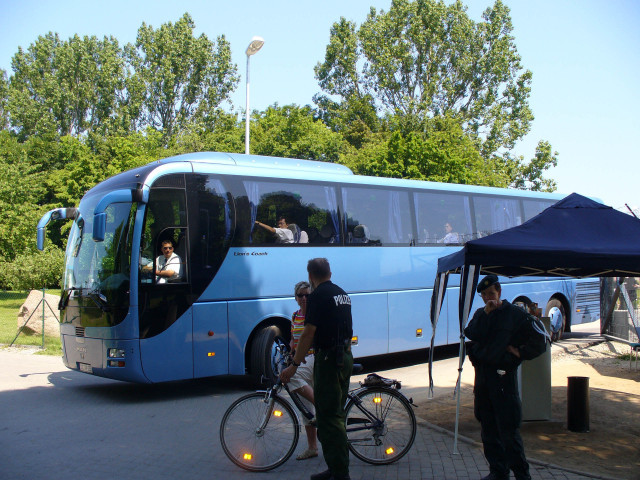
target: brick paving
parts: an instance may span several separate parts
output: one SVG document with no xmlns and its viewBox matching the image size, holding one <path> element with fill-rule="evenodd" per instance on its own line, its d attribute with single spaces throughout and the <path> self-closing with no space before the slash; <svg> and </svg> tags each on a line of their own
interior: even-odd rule
<svg viewBox="0 0 640 480">
<path fill-rule="evenodd" d="M 321 457 L 301 462 L 295 460 L 295 455 L 282 467 L 267 473 L 244 472 L 227 460 L 219 445 L 218 430 L 221 417 L 228 405 L 241 393 L 251 388 L 245 378 L 215 379 L 155 385 L 134 385 L 85 375 L 65 369 L 59 359 L 0 350 L 0 478 L 5 480 L 22 479 L 144 479 L 164 480 L 187 479 L 303 479 L 325 468 Z M 464 439 L 458 441 L 459 453 L 453 454 L 453 434 L 420 420 L 416 440 L 410 452 L 396 464 L 385 466 L 370 466 L 351 456 L 351 475 L 354 480 L 374 479 L 478 479 L 489 473 L 480 446 Z M 532 464 L 532 478 L 543 480 L 573 480 L 596 478 L 548 465 Z M 303 433 L 297 451 L 303 451 L 306 442 Z"/>
</svg>

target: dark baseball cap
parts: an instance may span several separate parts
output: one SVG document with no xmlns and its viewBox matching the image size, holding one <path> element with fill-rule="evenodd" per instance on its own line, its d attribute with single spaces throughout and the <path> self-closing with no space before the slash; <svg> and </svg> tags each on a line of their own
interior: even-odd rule
<svg viewBox="0 0 640 480">
<path fill-rule="evenodd" d="M 485 290 L 491 286 L 495 284 L 499 284 L 499 281 L 497 276 L 492 274 L 485 276 L 479 283 L 477 287 L 477 292 L 480 293 Z"/>
</svg>

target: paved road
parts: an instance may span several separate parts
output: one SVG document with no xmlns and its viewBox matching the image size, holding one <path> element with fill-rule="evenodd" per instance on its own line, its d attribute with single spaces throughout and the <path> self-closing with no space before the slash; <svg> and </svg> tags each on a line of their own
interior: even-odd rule
<svg viewBox="0 0 640 480">
<path fill-rule="evenodd" d="M 253 389 L 253 385 L 244 377 L 204 380 L 155 385 L 137 385 L 108 380 L 67 370 L 58 358 L 17 353 L 0 350 L 0 479 L 11 479 L 173 479 L 300 479 L 325 468 L 321 459 L 298 462 L 292 459 L 277 470 L 262 474 L 244 472 L 229 462 L 219 446 L 218 433 L 220 419 L 227 406 L 242 393 Z M 407 456 L 394 465 L 379 467 L 367 465 L 352 457 L 352 479 L 477 479 L 489 472 L 479 447 L 463 440 L 458 443 L 458 454 L 453 453 L 453 439 L 450 434 L 422 422 L 419 426 L 416 442 Z M 426 383 L 426 365 L 422 364 L 390 371 L 388 375 L 404 380 L 405 393 L 412 395 L 424 394 Z M 457 359 L 437 361 L 434 371 L 437 389 L 450 389 L 455 380 Z M 583 479 L 588 477 L 548 466 L 533 465 L 533 479 Z M 466 368 L 465 381 L 469 381 L 471 373 Z M 298 449 L 303 450 L 305 441 L 302 437 Z"/>
</svg>

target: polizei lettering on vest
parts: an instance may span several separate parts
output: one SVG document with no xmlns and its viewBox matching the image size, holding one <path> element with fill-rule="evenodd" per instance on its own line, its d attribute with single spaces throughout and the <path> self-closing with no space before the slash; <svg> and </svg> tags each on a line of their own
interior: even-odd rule
<svg viewBox="0 0 640 480">
<path fill-rule="evenodd" d="M 338 295 L 333 297 L 336 304 L 336 306 L 341 305 L 351 305 L 351 300 L 349 296 L 347 295 Z"/>
</svg>

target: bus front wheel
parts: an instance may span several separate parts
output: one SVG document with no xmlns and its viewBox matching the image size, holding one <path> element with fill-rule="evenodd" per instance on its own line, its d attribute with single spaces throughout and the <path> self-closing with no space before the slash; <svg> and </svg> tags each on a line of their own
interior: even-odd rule
<svg viewBox="0 0 640 480">
<path fill-rule="evenodd" d="M 252 343 L 251 349 L 250 372 L 257 376 L 263 376 L 269 381 L 275 383 L 278 376 L 276 369 L 277 362 L 275 357 L 278 353 L 275 347 L 275 342 L 276 338 L 280 338 L 284 340 L 280 328 L 274 325 L 263 328 L 257 332 Z"/>
<path fill-rule="evenodd" d="M 545 310 L 545 316 L 550 318 L 551 330 L 551 341 L 557 341 L 561 339 L 566 327 L 566 317 L 564 305 L 562 303 L 559 299 L 551 299 L 548 303 Z"/>
</svg>

